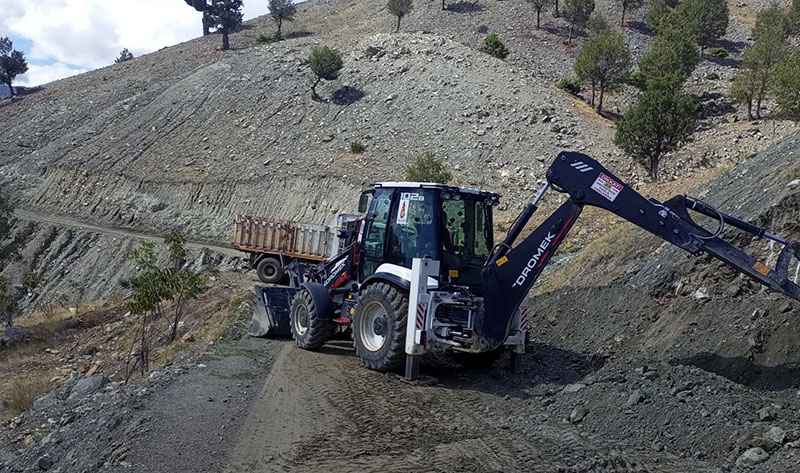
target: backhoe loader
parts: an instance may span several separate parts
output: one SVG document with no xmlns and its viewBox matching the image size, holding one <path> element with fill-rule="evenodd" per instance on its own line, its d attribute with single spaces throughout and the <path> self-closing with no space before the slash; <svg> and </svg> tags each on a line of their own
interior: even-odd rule
<svg viewBox="0 0 800 473">
<path fill-rule="evenodd" d="M 698 199 L 681 195 L 664 202 L 645 198 L 587 155 L 562 151 L 548 169 L 545 184 L 518 217 L 501 243 L 493 241 L 493 210 L 500 202 L 498 193 L 433 183 L 381 182 L 361 194 L 358 211 L 365 214 L 355 231 L 342 231 L 345 251 L 322 263 L 310 265 L 297 261 L 289 266 L 290 286 L 256 286 L 257 304 L 251 328 L 251 335 L 291 334 L 299 348 L 317 350 L 336 332 L 351 331 L 356 355 L 367 368 L 384 371 L 399 369 L 405 362 L 407 378 L 418 374 L 420 356 L 429 353 L 446 353 L 468 360 L 493 360 L 504 348 L 511 351 L 511 368 L 517 370 L 526 344 L 528 326 L 527 305 L 529 292 L 587 205 L 605 209 L 696 256 L 706 253 L 722 261 L 771 290 L 800 301 L 800 286 L 788 278 L 790 262 L 800 259 L 800 243 L 784 239 L 757 226 L 731 216 Z M 720 238 L 725 225 L 784 245 L 774 269 Z M 549 190 L 566 195 L 564 203 L 525 238 L 519 237 Z M 716 219 L 719 223 L 713 233 L 693 221 L 690 211 Z"/>
</svg>

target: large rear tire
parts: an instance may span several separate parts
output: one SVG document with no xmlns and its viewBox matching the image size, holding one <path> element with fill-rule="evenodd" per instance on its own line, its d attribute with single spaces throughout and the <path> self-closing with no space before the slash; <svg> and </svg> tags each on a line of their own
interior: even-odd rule
<svg viewBox="0 0 800 473">
<path fill-rule="evenodd" d="M 273 284 L 278 282 L 283 278 L 285 273 L 282 265 L 278 259 L 271 257 L 264 257 L 257 264 L 256 269 L 258 278 L 263 282 L 269 284 Z"/>
<path fill-rule="evenodd" d="M 292 300 L 290 311 L 290 321 L 291 333 L 298 347 L 308 350 L 316 350 L 323 346 L 334 332 L 336 328 L 336 324 L 330 320 L 323 320 L 319 316 L 311 294 L 306 290 L 301 290 L 296 294 Z"/>
<path fill-rule="evenodd" d="M 366 288 L 360 295 L 355 311 L 353 323 L 353 337 L 356 354 L 363 364 L 368 368 L 381 371 L 390 371 L 398 368 L 405 362 L 405 349 L 406 325 L 408 306 L 408 298 L 407 294 L 386 283 L 377 283 Z"/>
</svg>

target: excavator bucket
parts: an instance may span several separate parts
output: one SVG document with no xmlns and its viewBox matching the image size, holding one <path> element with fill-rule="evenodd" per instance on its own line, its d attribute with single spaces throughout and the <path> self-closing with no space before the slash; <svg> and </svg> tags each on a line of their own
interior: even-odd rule
<svg viewBox="0 0 800 473">
<path fill-rule="evenodd" d="M 293 288 L 276 286 L 255 286 L 255 293 L 256 297 L 251 324 L 248 334 L 255 337 L 276 336 L 290 336 L 289 318 L 291 301 L 298 289 Z"/>
</svg>

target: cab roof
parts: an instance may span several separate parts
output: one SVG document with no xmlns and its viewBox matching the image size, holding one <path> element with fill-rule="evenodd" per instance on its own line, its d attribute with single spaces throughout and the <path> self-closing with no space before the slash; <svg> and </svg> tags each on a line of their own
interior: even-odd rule
<svg viewBox="0 0 800 473">
<path fill-rule="evenodd" d="M 479 196 L 497 201 L 500 197 L 500 194 L 494 192 L 478 189 L 454 186 L 436 183 L 400 181 L 388 181 L 386 182 L 379 182 L 374 184 L 374 188 L 399 188 L 438 189 L 454 193 L 467 194 Z"/>
</svg>

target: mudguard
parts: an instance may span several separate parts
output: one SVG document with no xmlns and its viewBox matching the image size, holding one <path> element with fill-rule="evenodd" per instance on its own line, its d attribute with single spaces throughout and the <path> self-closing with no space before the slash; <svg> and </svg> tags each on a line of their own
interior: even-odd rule
<svg viewBox="0 0 800 473">
<path fill-rule="evenodd" d="M 299 286 L 303 289 L 307 290 L 311 296 L 317 312 L 317 316 L 324 320 L 333 320 L 335 317 L 335 309 L 333 300 L 327 288 L 323 284 L 312 282 L 304 282 Z"/>
</svg>

